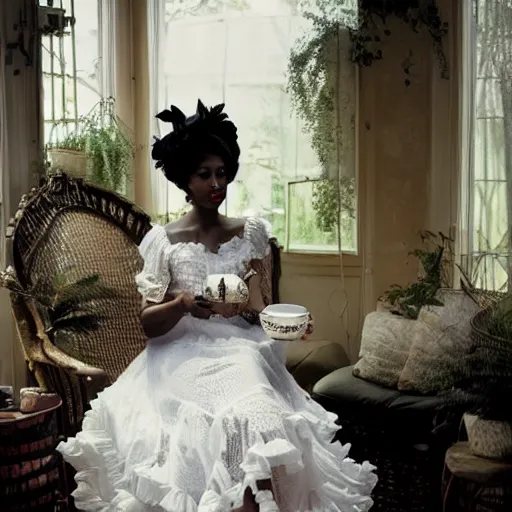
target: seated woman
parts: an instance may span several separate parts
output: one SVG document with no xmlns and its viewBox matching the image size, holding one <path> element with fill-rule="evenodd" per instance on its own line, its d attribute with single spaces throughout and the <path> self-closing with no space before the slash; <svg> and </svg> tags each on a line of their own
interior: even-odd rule
<svg viewBox="0 0 512 512">
<path fill-rule="evenodd" d="M 77 437 L 60 444 L 58 449 L 76 469 L 75 505 L 82 510 L 105 511 L 225 512 L 229 511 L 334 512 L 363 512 L 372 506 L 370 495 L 377 479 L 369 462 L 359 465 L 347 457 L 350 446 L 331 442 L 336 432 L 335 416 L 310 399 L 285 368 L 285 343 L 269 339 L 260 327 L 249 322 L 264 307 L 257 274 L 251 270 L 251 262 L 264 258 L 269 238 L 264 222 L 256 218 L 230 219 L 217 213 L 238 170 L 240 152 L 236 128 L 223 112 L 223 104 L 207 110 L 199 101 L 197 113 L 189 119 L 174 106 L 157 117 L 173 124 L 173 131 L 154 144 L 152 155 L 168 179 L 186 192 L 192 210 L 168 227 L 154 226 L 139 246 L 145 265 L 136 282 L 144 299 L 141 320 L 149 340 L 146 348 L 117 380 L 94 400 Z M 226 305 L 210 304 L 201 296 L 207 274 L 236 274 L 248 281 L 249 299 L 243 315 Z"/>
</svg>

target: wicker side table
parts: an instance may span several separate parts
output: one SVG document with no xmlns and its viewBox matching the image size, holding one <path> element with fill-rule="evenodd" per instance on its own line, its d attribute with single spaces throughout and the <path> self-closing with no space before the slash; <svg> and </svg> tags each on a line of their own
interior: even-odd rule
<svg viewBox="0 0 512 512">
<path fill-rule="evenodd" d="M 512 508 L 512 462 L 506 462 L 482 458 L 472 454 L 468 442 L 459 442 L 448 449 L 445 459 L 444 497 L 443 512 L 510 512 Z"/>
<path fill-rule="evenodd" d="M 58 509 L 61 494 L 63 461 L 55 449 L 59 441 L 57 413 L 62 403 L 59 398 L 59 403 L 50 408 L 29 414 L 25 414 L 18 412 L 0 415 L 0 506 L 1 512 L 46 511 L 53 511 Z"/>
</svg>

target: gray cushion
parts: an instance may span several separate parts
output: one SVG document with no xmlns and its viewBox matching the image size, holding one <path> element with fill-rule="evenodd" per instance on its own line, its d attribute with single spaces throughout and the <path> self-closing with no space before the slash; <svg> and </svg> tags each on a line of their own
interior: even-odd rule
<svg viewBox="0 0 512 512">
<path fill-rule="evenodd" d="M 429 396 L 409 394 L 393 389 L 383 387 L 356 377 L 352 373 L 353 366 L 348 366 L 334 371 L 317 382 L 313 389 L 313 396 L 323 403 L 331 402 L 332 408 L 337 409 L 350 404 L 356 406 L 367 408 L 369 413 L 374 412 L 376 408 L 389 411 L 417 413 L 434 413 L 436 408 L 442 403 L 442 399 L 435 396 Z"/>
</svg>

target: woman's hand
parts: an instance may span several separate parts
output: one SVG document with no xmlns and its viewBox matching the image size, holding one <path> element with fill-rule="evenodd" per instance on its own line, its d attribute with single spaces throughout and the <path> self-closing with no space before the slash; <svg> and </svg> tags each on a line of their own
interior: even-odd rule
<svg viewBox="0 0 512 512">
<path fill-rule="evenodd" d="M 195 297 L 188 292 L 178 291 L 174 291 L 173 294 L 174 298 L 179 301 L 183 309 L 183 313 L 190 313 L 193 317 L 203 319 L 209 319 L 213 313 L 212 308 L 212 304 L 204 298 L 200 296 Z"/>
<path fill-rule="evenodd" d="M 301 338 L 304 340 L 307 340 L 310 335 L 314 332 L 314 320 L 311 314 L 309 314 L 309 321 L 305 335 Z"/>
<path fill-rule="evenodd" d="M 219 315 L 225 318 L 229 318 L 234 317 L 240 315 L 243 310 L 247 308 L 247 304 L 240 304 L 218 303 L 212 303 L 211 311 L 215 314 Z"/>
</svg>

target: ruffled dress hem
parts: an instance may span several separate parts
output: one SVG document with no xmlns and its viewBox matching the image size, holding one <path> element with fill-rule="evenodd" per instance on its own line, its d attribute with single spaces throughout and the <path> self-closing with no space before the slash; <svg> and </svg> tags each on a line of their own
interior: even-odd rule
<svg viewBox="0 0 512 512">
<path fill-rule="evenodd" d="M 86 413 L 83 429 L 77 436 L 59 444 L 57 449 L 76 470 L 77 489 L 72 493 L 77 509 L 94 512 L 137 512 L 155 510 L 174 512 L 228 512 L 242 505 L 244 491 L 249 486 L 260 503 L 260 512 L 273 512 L 279 510 L 274 500 L 266 493 L 262 494 L 257 487 L 258 481 L 271 479 L 274 486 L 298 473 L 307 478 L 307 503 L 301 504 L 300 512 L 368 512 L 373 503 L 370 494 L 377 481 L 374 466 L 367 462 L 359 465 L 347 456 L 350 446 L 331 442 L 340 426 L 335 423 L 336 416 L 324 410 L 324 418 L 315 417 L 308 411 L 295 412 L 288 415 L 284 421 L 287 437 L 266 442 L 261 439 L 249 448 L 241 465 L 245 477 L 243 483 L 234 483 L 223 463 L 216 461 L 210 479 L 210 484 L 197 503 L 185 490 L 159 483 L 149 475 L 154 461 L 127 469 L 103 420 L 101 396 L 91 403 L 92 409 Z"/>
</svg>

